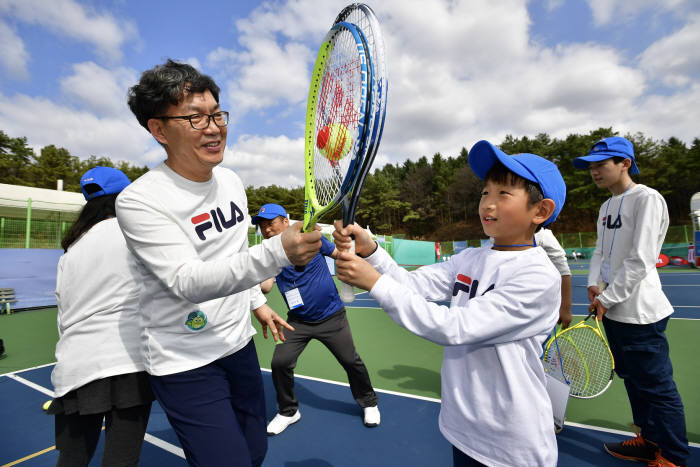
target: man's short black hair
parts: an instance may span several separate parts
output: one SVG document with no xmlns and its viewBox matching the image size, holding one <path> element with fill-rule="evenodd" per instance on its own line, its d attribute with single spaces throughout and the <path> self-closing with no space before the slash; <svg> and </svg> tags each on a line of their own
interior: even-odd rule
<svg viewBox="0 0 700 467">
<path fill-rule="evenodd" d="M 148 120 L 163 114 L 169 105 L 178 105 L 184 98 L 186 93 L 199 93 L 209 90 L 218 104 L 220 89 L 212 78 L 199 72 L 189 64 L 181 63 L 168 59 L 164 65 L 158 65 L 142 74 L 139 83 L 130 88 L 128 94 L 128 105 L 141 125 L 148 130 Z"/>
</svg>

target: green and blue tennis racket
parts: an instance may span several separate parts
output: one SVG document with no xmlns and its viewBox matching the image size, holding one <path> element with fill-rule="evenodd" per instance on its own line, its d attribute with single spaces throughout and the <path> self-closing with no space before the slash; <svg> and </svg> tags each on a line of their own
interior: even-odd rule
<svg viewBox="0 0 700 467">
<path fill-rule="evenodd" d="M 323 215 L 340 204 L 352 187 L 358 174 L 368 141 L 368 119 L 371 107 L 371 88 L 372 74 L 371 61 L 362 32 L 352 23 L 340 22 L 332 27 L 323 40 L 314 66 L 307 103 L 305 138 L 305 191 L 304 232 L 310 231 Z"/>
</svg>

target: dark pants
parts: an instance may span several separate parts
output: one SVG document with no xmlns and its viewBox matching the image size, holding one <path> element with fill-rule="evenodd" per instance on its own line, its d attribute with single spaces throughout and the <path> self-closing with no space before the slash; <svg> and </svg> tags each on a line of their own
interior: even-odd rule
<svg viewBox="0 0 700 467">
<path fill-rule="evenodd" d="M 673 370 L 669 355 L 669 348 L 665 333 L 669 317 L 655 323 L 641 325 L 617 322 L 604 317 L 603 321 L 606 333 L 615 362 L 616 372 L 624 381 L 631 406 L 634 422 L 640 429 L 643 437 L 658 444 L 662 454 L 665 458 L 677 464 L 685 465 L 689 456 L 684 410 L 682 402 L 673 379 Z"/>
<path fill-rule="evenodd" d="M 267 449 L 266 419 L 264 389 L 255 346 L 252 339 L 244 348 L 233 354 L 199 368 L 166 376 L 150 376 L 154 394 L 164 410 L 176 433 L 190 465 L 206 467 L 231 466 L 249 467 L 262 465 Z"/>
<path fill-rule="evenodd" d="M 453 467 L 483 467 L 485 465 L 472 458 L 454 446 L 452 446 L 453 450 Z"/>
<path fill-rule="evenodd" d="M 105 441 L 102 466 L 137 466 L 148 421 L 151 408 L 151 403 L 147 404 L 123 409 L 115 409 L 106 413 L 83 415 L 77 413 L 55 415 L 56 448 L 59 453 L 57 467 L 72 467 L 87 466 L 94 455 L 102 428 L 103 418 L 105 422 Z"/>
<path fill-rule="evenodd" d="M 271 364 L 272 376 L 277 395 L 279 413 L 285 416 L 292 416 L 298 409 L 298 401 L 294 393 L 294 370 L 298 358 L 311 339 L 317 339 L 327 347 L 342 366 L 347 374 L 352 395 L 361 407 L 377 406 L 377 396 L 372 387 L 369 375 L 363 362 L 356 351 L 345 310 L 343 309 L 322 322 L 314 323 L 309 323 L 298 320 L 291 316 L 287 320 L 295 329 L 294 333 L 285 329 L 286 342 L 276 345 Z"/>
</svg>

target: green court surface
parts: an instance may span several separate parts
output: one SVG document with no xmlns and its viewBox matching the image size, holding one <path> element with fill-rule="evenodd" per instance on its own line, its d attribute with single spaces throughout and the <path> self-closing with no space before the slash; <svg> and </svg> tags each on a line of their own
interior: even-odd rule
<svg viewBox="0 0 700 467">
<path fill-rule="evenodd" d="M 434 398 L 440 398 L 440 371 L 442 356 L 441 347 L 412 335 L 397 325 L 381 310 L 366 308 L 348 308 L 348 315 L 357 349 L 369 370 L 374 388 Z M 0 315 L 0 336 L 5 342 L 7 356 L 0 358 L 0 374 L 6 373 L 53 362 L 55 344 L 58 338 L 56 328 L 56 307 L 41 310 L 23 311 L 10 315 Z M 675 378 L 684 402 L 689 442 L 700 443 L 700 376 L 696 359 L 700 352 L 700 320 L 672 319 L 669 324 L 667 334 L 670 342 Z M 601 396 L 590 400 L 570 399 L 567 414 L 567 421 L 595 426 L 629 431 L 632 418 L 622 381 L 616 377 L 610 389 Z M 322 344 L 313 340 L 300 357 L 296 370 L 297 374 L 347 383 L 346 375 L 336 360 Z M 271 338 L 265 340 L 260 332 L 255 336 L 261 367 L 269 368 L 274 346 Z M 276 310 L 287 310 L 279 293 L 275 290 L 268 297 L 270 305 Z M 260 330 L 258 323 L 254 320 L 255 327 Z"/>
</svg>

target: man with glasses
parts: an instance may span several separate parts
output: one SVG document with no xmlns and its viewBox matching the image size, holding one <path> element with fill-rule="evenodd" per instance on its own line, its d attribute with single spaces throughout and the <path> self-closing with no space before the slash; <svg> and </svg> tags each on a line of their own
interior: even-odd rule
<svg viewBox="0 0 700 467">
<path fill-rule="evenodd" d="M 142 355 L 155 395 L 176 432 L 190 465 L 260 466 L 267 450 L 265 403 L 261 373 L 252 337 L 255 333 L 250 317 L 251 309 L 262 325 L 265 338 L 269 327 L 275 340 L 284 340 L 283 327 L 293 329 L 267 305 L 258 284 L 280 272 L 284 266 L 304 265 L 318 253 L 321 244 L 319 231 L 302 234 L 299 226 L 254 247 L 248 248 L 247 201 L 243 183 L 233 171 L 220 167 L 226 142 L 228 113 L 219 108 L 219 88 L 210 77 L 201 74 L 190 65 L 169 61 L 142 73 L 140 81 L 129 90 L 128 103 L 139 122 L 164 148 L 167 159 L 123 190 L 117 201 L 117 216 L 128 246 L 140 262 L 141 292 Z"/>
<path fill-rule="evenodd" d="M 355 348 L 345 308 L 340 298 L 326 262 L 325 256 L 335 258 L 338 253 L 333 243 L 322 237 L 322 246 L 319 253 L 308 263 L 303 271 L 298 271 L 293 267 L 285 267 L 276 277 L 278 288 L 289 308 L 288 320 L 294 327 L 293 332 L 287 334 L 287 340 L 275 348 L 271 364 L 272 376 L 277 396 L 279 411 L 267 426 L 267 434 L 276 436 L 301 418 L 298 401 L 294 392 L 294 371 L 298 357 L 312 339 L 317 339 L 327 347 L 336 358 L 346 372 L 353 397 L 362 409 L 364 425 L 374 428 L 380 424 L 380 414 L 377 404 L 377 395 L 373 389 L 367 369 Z M 283 207 L 277 204 L 265 204 L 252 219 L 253 224 L 257 224 L 264 239 L 270 239 L 286 232 L 291 228 L 287 214 Z M 270 278 L 261 285 L 263 293 L 267 293 L 272 289 L 274 279 Z"/>
</svg>

